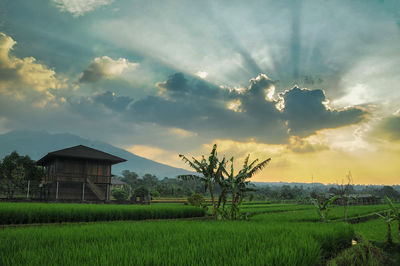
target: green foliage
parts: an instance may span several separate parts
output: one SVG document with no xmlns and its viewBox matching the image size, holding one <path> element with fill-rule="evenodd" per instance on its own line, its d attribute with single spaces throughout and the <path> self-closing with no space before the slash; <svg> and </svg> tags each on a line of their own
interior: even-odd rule
<svg viewBox="0 0 400 266">
<path fill-rule="evenodd" d="M 338 200 L 338 196 L 335 196 L 331 198 L 327 200 L 326 200 L 320 197 L 317 197 L 317 199 L 311 199 L 313 203 L 320 218 L 320 221 L 323 222 L 329 221 L 328 218 L 328 217 L 330 210 L 330 206 L 337 198 Z"/>
<path fill-rule="evenodd" d="M 234 171 L 233 156 L 230 160 L 230 174 L 226 169 L 227 163 L 225 157 L 220 161 L 217 157 L 217 146 L 215 143 L 207 161 L 203 155 L 201 161 L 193 158 L 191 162 L 185 155 L 178 155 L 181 159 L 203 176 L 189 175 L 183 175 L 178 177 L 185 180 L 192 179 L 197 179 L 204 183 L 206 190 L 208 189 L 210 193 L 213 210 L 213 217 L 218 218 L 225 219 L 229 218 L 233 220 L 243 217 L 247 218 L 247 215 L 240 215 L 240 207 L 244 199 L 249 191 L 254 191 L 254 189 L 249 188 L 250 181 L 247 180 L 260 171 L 270 162 L 270 158 L 257 164 L 258 158 L 249 164 L 249 154 L 245 160 L 242 168 L 235 176 Z M 218 185 L 221 190 L 217 203 L 215 202 L 214 189 Z M 229 195 L 231 198 L 230 211 L 224 209 Z M 222 210 L 220 208 L 222 203 Z"/>
<path fill-rule="evenodd" d="M 217 219 L 217 206 L 215 200 L 214 190 L 216 185 L 223 179 L 223 170 L 225 166 L 225 158 L 220 162 L 217 156 L 217 146 L 218 145 L 214 144 L 207 161 L 207 159 L 204 156 L 199 160 L 193 157 L 192 156 L 192 160 L 188 159 L 185 155 L 180 154 L 179 157 L 186 163 L 191 167 L 198 173 L 203 176 L 191 175 L 181 175 L 177 177 L 184 180 L 190 180 L 194 179 L 199 180 L 204 184 L 205 190 L 210 192 L 212 206 L 213 216 Z"/>
<path fill-rule="evenodd" d="M 162 219 L 179 218 L 200 217 L 205 215 L 205 210 L 201 208 L 174 204 L 130 205 L 93 204 L 68 204 L 46 203 L 0 203 L 0 224 L 17 224 L 40 223 L 73 222 L 107 221 L 124 220 Z"/>
<path fill-rule="evenodd" d="M 345 250 L 333 259 L 329 260 L 326 266 L 356 266 L 360 265 L 371 266 L 392 265 L 390 261 L 386 254 L 381 250 L 367 241 L 365 240 L 360 243 L 350 248 Z"/>
<path fill-rule="evenodd" d="M 35 160 L 34 162 L 29 156 L 21 156 L 15 151 L 10 154 L 4 157 L 0 165 L 0 178 L 11 180 L 23 179 L 32 181 L 36 180 L 40 181 L 44 174 L 43 168 L 36 166 Z"/>
<path fill-rule="evenodd" d="M 7 198 L 13 198 L 15 191 L 20 190 L 18 191 L 25 190 L 26 186 L 26 180 L 35 181 L 40 181 L 44 175 L 44 171 L 42 167 L 37 167 L 35 161 L 31 160 L 29 156 L 21 156 L 15 151 L 10 154 L 4 157 L 0 164 L 0 183 L 0 190 L 5 191 Z"/>
<path fill-rule="evenodd" d="M 187 199 L 188 203 L 193 206 L 199 207 L 203 207 L 205 203 L 205 200 L 202 194 L 198 193 L 194 193 L 196 194 L 193 194 L 189 197 Z"/>
<path fill-rule="evenodd" d="M 397 219 L 398 227 L 398 237 L 400 241 L 400 214 L 399 210 L 395 205 L 390 198 L 386 196 L 385 199 L 393 214 L 393 217 L 396 221 Z"/>
<path fill-rule="evenodd" d="M 155 189 L 153 189 L 150 193 L 151 196 L 155 198 L 156 198 L 160 197 L 160 193 Z"/>
<path fill-rule="evenodd" d="M 173 221 L 153 221 L 131 223 L 121 222 L 102 224 L 36 227 L 16 228 L 7 228 L 0 231 L 0 253 L 8 255 L 0 257 L 0 265 L 25 265 L 29 264 L 44 265 L 52 264 L 61 265 L 107 265 L 111 264 L 124 265 L 278 265 L 317 265 L 321 257 L 327 256 L 336 247 L 343 247 L 343 242 L 349 245 L 354 234 L 349 224 L 317 224 L 299 223 L 295 227 L 284 222 L 270 223 L 247 221 L 178 221 Z"/>
<path fill-rule="evenodd" d="M 122 189 L 113 189 L 111 193 L 112 196 L 117 200 L 124 201 L 122 200 L 127 200 L 129 198 L 129 194 L 126 190 Z"/>
<path fill-rule="evenodd" d="M 386 211 L 385 210 L 385 215 L 379 214 L 381 213 L 375 213 L 386 223 L 387 229 L 387 242 L 388 244 L 392 244 L 393 243 L 392 239 L 391 226 L 391 222 L 395 219 L 392 214 L 392 210 L 390 209 Z"/>
<path fill-rule="evenodd" d="M 124 170 L 123 172 L 122 170 L 122 176 L 121 180 L 125 182 L 131 186 L 132 187 L 136 187 L 139 181 L 139 179 L 138 175 L 134 172 L 132 172 L 128 170 Z"/>
<path fill-rule="evenodd" d="M 386 196 L 385 199 L 386 202 L 392 211 L 395 219 L 400 219 L 400 215 L 399 210 L 394 204 L 390 198 Z"/>
<path fill-rule="evenodd" d="M 134 191 L 135 196 L 138 197 L 145 197 L 149 195 L 149 191 L 145 186 L 141 186 L 137 188 Z"/>
<path fill-rule="evenodd" d="M 230 159 L 231 165 L 230 173 L 228 174 L 224 168 L 224 173 L 226 173 L 227 177 L 226 179 L 221 179 L 222 186 L 226 188 L 227 193 L 231 194 L 230 219 L 235 220 L 239 218 L 247 219 L 247 214 L 243 213 L 242 212 L 242 216 L 240 212 L 240 207 L 244 199 L 249 191 L 255 191 L 249 187 L 249 183 L 248 179 L 261 170 L 269 163 L 271 159 L 269 158 L 257 164 L 258 158 L 249 164 L 249 160 L 250 154 L 244 159 L 244 164 L 241 170 L 236 175 L 234 174 L 233 157 Z"/>
</svg>

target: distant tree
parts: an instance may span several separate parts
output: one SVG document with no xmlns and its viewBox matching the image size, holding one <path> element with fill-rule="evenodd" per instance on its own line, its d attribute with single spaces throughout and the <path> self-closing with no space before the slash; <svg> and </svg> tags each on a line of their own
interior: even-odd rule
<svg viewBox="0 0 400 266">
<path fill-rule="evenodd" d="M 399 199 L 400 197 L 400 193 L 397 191 L 391 186 L 385 186 L 380 190 L 380 194 L 383 196 L 385 196 L 394 199 Z"/>
<path fill-rule="evenodd" d="M 142 197 L 142 198 L 147 196 L 149 195 L 149 191 L 145 186 L 141 186 L 137 188 L 134 191 L 135 196 L 138 197 Z"/>
<path fill-rule="evenodd" d="M 332 194 L 337 195 L 339 194 L 339 192 L 338 188 L 334 187 L 330 187 L 328 191 L 328 192 Z"/>
<path fill-rule="evenodd" d="M 7 197 L 12 198 L 17 187 L 23 187 L 26 185 L 23 181 L 27 180 L 36 181 L 40 181 L 44 175 L 44 171 L 42 167 L 37 166 L 35 162 L 28 156 L 20 156 L 15 150 L 12 153 L 4 157 L 0 164 L 0 176 L 3 181 L 2 184 L 5 188 L 7 192 Z"/>
<path fill-rule="evenodd" d="M 288 185 L 283 185 L 281 188 L 281 198 L 284 199 L 294 199 L 295 197 L 295 196 L 290 186 Z"/>
<path fill-rule="evenodd" d="M 0 167 L 1 175 L 2 179 L 13 180 L 15 176 L 18 179 L 33 180 L 40 181 L 44 175 L 44 172 L 42 167 L 37 166 L 35 161 L 28 156 L 21 156 L 14 150 L 12 153 L 4 157 L 2 161 Z M 23 177 L 19 176 L 17 177 L 13 172 L 17 167 L 22 167 L 24 172 Z"/>
<path fill-rule="evenodd" d="M 151 189 L 150 195 L 153 197 L 151 198 L 156 197 L 154 198 L 160 197 L 160 194 L 158 190 L 154 189 L 152 191 Z"/>
<path fill-rule="evenodd" d="M 122 172 L 122 176 L 121 180 L 125 182 L 131 186 L 133 188 L 137 186 L 138 182 L 138 177 L 137 173 L 129 171 L 130 170 L 125 170 L 123 171 Z"/>
<path fill-rule="evenodd" d="M 147 188 L 151 189 L 156 186 L 158 182 L 158 178 L 154 175 L 152 175 L 148 173 L 147 173 L 142 177 L 143 183 Z"/>
</svg>

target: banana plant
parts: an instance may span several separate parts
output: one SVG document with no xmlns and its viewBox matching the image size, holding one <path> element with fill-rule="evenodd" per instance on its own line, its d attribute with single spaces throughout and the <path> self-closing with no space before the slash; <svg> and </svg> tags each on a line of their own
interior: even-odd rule
<svg viewBox="0 0 400 266">
<path fill-rule="evenodd" d="M 198 173 L 203 175 L 202 176 L 194 175 L 179 175 L 178 178 L 185 180 L 191 180 L 195 179 L 199 180 L 205 184 L 205 190 L 210 192 L 213 210 L 213 216 L 217 219 L 217 208 L 214 193 L 215 185 L 223 180 L 223 170 L 226 164 L 225 158 L 220 162 L 217 156 L 217 146 L 218 145 L 214 144 L 211 152 L 207 160 L 203 155 L 200 160 L 193 157 L 192 156 L 192 160 L 188 159 L 185 155 L 180 154 L 179 157 L 186 163 Z"/>
<path fill-rule="evenodd" d="M 339 196 L 335 196 L 325 201 L 323 201 L 319 198 L 315 199 L 312 199 L 312 201 L 320 218 L 320 221 L 323 222 L 329 221 L 328 218 L 329 213 L 330 209 L 330 205 L 337 199 L 339 198 Z"/>
<path fill-rule="evenodd" d="M 240 207 L 246 195 L 246 193 L 253 190 L 252 188 L 249 188 L 250 181 L 247 180 L 264 168 L 271 160 L 271 157 L 257 164 L 260 159 L 256 159 L 249 164 L 249 160 L 250 154 L 244 159 L 244 164 L 241 170 L 236 175 L 234 174 L 233 157 L 230 159 L 231 163 L 231 167 L 229 175 L 225 170 L 227 177 L 226 181 L 230 191 L 232 197 L 231 212 L 231 219 L 234 220 L 240 217 Z"/>
<path fill-rule="evenodd" d="M 385 196 L 385 199 L 390 208 L 392 212 L 392 215 L 395 221 L 396 219 L 398 223 L 398 236 L 400 241 L 400 215 L 399 210 L 387 196 Z"/>
<path fill-rule="evenodd" d="M 383 213 L 385 213 L 385 215 L 379 214 L 381 213 L 375 213 L 386 223 L 387 227 L 387 243 L 389 244 L 393 244 L 392 237 L 391 231 L 392 233 L 391 226 L 391 222 L 395 219 L 392 214 L 392 210 L 390 209 Z"/>
</svg>

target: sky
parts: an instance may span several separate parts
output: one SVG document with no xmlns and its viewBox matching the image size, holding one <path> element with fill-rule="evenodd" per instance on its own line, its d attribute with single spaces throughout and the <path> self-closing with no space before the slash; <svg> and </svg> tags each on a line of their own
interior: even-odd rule
<svg viewBox="0 0 400 266">
<path fill-rule="evenodd" d="M 54 133 L 72 133 L 88 139 L 104 141 L 144 157 L 174 166 L 189 169 L 177 156 L 183 154 L 197 157 L 210 152 L 213 144 L 217 143 L 219 156 L 234 157 L 237 170 L 248 153 L 253 158 L 272 159 L 270 165 L 252 180 L 268 182 L 304 182 L 341 183 L 350 170 L 355 184 L 400 184 L 400 2 L 396 0 L 349 0 L 213 1 L 209 0 L 197 1 L 176 0 L 158 1 L 108 0 L 1 0 L 0 5 L 0 134 L 15 130 L 43 130 Z"/>
</svg>

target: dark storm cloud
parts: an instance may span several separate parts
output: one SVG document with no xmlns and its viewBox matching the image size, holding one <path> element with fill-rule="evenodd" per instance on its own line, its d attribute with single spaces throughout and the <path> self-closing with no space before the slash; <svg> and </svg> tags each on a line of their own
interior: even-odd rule
<svg viewBox="0 0 400 266">
<path fill-rule="evenodd" d="M 350 108 L 342 110 L 336 110 L 328 108 L 324 102 L 327 100 L 323 91 L 318 89 L 317 90 L 301 89 L 295 86 L 293 89 L 286 91 L 280 95 L 284 101 L 283 116 L 288 120 L 288 126 L 290 130 L 290 134 L 300 136 L 305 136 L 313 134 L 317 130 L 327 128 L 335 128 L 360 122 L 364 120 L 366 113 L 362 109 L 356 108 Z"/>
</svg>

